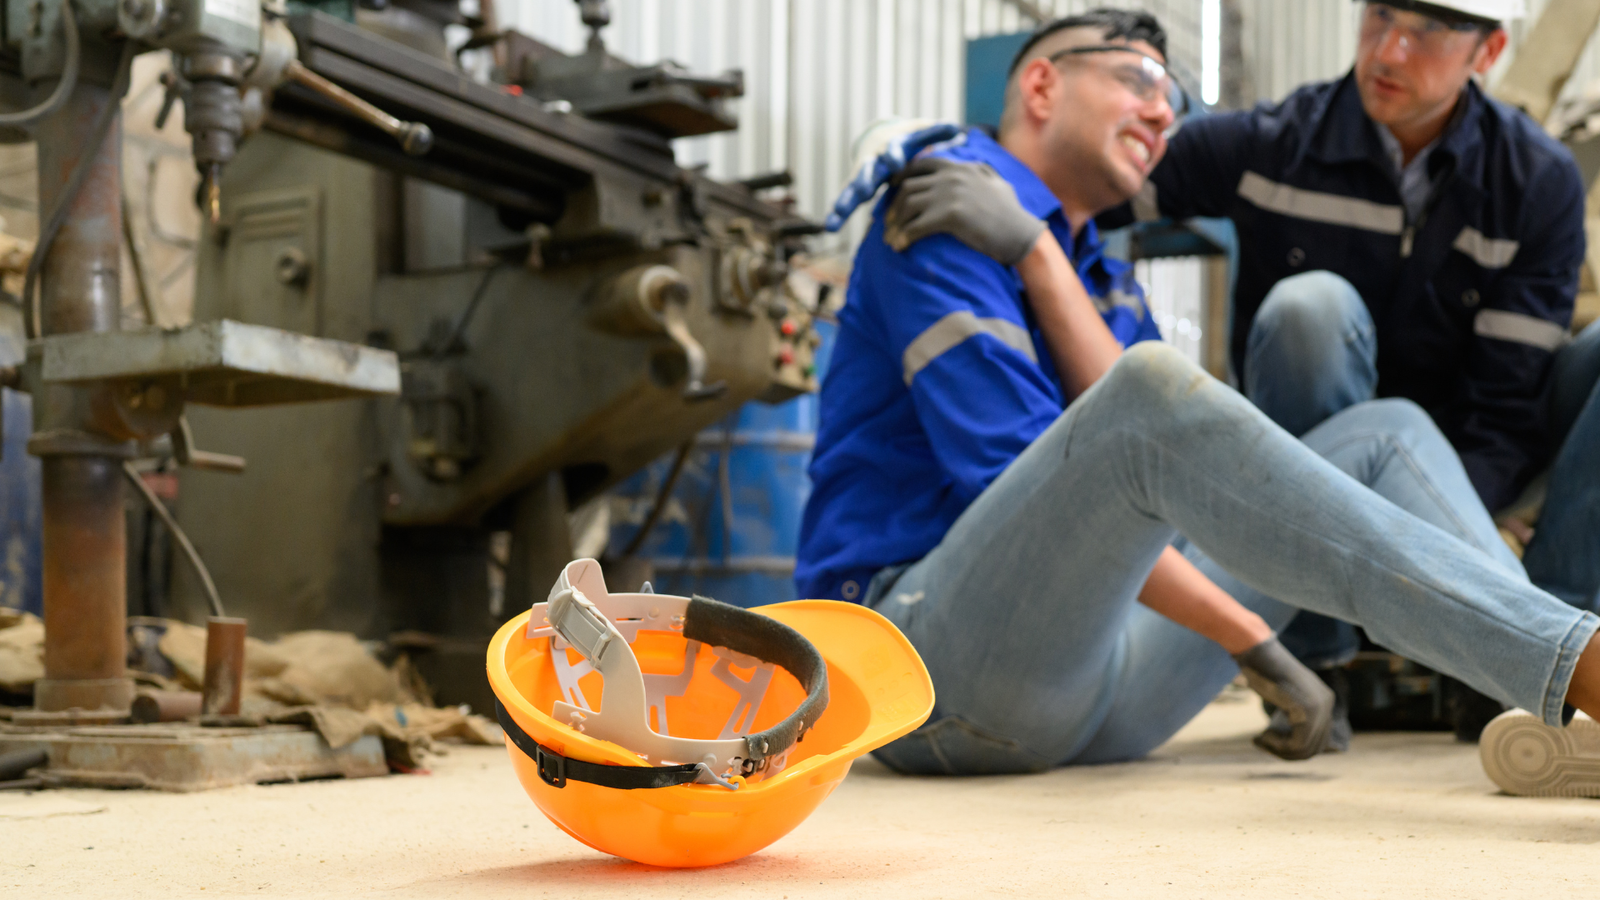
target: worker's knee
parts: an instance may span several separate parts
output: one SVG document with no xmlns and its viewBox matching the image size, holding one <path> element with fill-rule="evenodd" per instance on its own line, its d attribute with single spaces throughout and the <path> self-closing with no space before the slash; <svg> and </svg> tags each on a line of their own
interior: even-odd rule
<svg viewBox="0 0 1600 900">
<path fill-rule="evenodd" d="M 1113 405 L 1119 408 L 1147 410 L 1170 405 L 1191 394 L 1212 380 L 1203 370 L 1172 347 L 1159 341 L 1145 341 L 1129 347 L 1105 377 L 1106 393 L 1116 395 Z"/>
<path fill-rule="evenodd" d="M 1283 279 L 1270 290 L 1256 314 L 1251 330 L 1251 345 L 1271 336 L 1283 336 L 1300 346 L 1329 340 L 1343 342 L 1352 336 L 1373 330 L 1370 314 L 1356 289 L 1343 277 L 1328 271 L 1313 271 Z"/>
</svg>

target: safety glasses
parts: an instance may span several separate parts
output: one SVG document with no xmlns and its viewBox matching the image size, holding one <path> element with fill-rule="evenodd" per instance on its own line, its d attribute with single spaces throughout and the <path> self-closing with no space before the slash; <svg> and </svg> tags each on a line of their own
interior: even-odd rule
<svg viewBox="0 0 1600 900">
<path fill-rule="evenodd" d="M 1408 52 L 1433 57 L 1446 55 L 1461 47 L 1461 35 L 1477 35 L 1481 37 L 1485 32 L 1484 26 L 1471 22 L 1447 22 L 1420 13 L 1403 12 L 1381 2 L 1368 2 L 1363 9 L 1359 32 L 1359 43 L 1369 46 L 1385 43 L 1391 30 L 1397 31 L 1403 48 Z"/>
<path fill-rule="evenodd" d="M 1192 104 L 1189 94 L 1160 61 L 1130 46 L 1114 44 L 1103 44 L 1069 48 L 1051 55 L 1047 58 L 1053 65 L 1068 57 L 1101 54 L 1116 54 L 1120 57 L 1106 67 L 1106 72 L 1146 104 L 1163 100 L 1174 115 L 1173 124 L 1165 131 L 1169 135 L 1176 131 L 1184 118 L 1191 112 Z"/>
</svg>

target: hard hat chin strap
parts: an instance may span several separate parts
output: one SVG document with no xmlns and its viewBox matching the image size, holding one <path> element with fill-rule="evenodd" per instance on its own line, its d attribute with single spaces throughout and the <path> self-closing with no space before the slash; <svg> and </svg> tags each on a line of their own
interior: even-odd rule
<svg viewBox="0 0 1600 900">
<path fill-rule="evenodd" d="M 500 700 L 496 697 L 495 710 L 497 721 L 514 745 L 536 763 L 539 778 L 556 789 L 564 787 L 569 780 L 589 783 L 610 788 L 627 790 L 666 787 L 706 782 L 702 780 L 710 769 L 703 763 L 688 765 L 639 767 L 598 764 L 567 757 L 537 742 L 515 722 Z"/>
</svg>

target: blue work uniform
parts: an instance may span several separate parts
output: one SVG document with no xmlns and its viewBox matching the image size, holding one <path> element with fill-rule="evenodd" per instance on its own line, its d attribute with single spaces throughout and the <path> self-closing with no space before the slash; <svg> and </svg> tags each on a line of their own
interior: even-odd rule
<svg viewBox="0 0 1600 900">
<path fill-rule="evenodd" d="M 1524 114 L 1467 85 L 1450 128 L 1432 148 L 1425 163 L 1432 189 L 1420 216 L 1407 214 L 1394 164 L 1362 103 L 1352 74 L 1343 79 L 1301 87 L 1279 104 L 1193 120 L 1178 133 L 1138 199 L 1099 220 L 1110 228 L 1137 218 L 1210 216 L 1231 218 L 1238 230 L 1239 256 L 1230 347 L 1234 371 L 1243 378 L 1250 327 L 1268 291 L 1285 277 L 1312 270 L 1331 270 L 1354 285 L 1372 315 L 1377 339 L 1377 396 L 1409 398 L 1427 410 L 1456 449 L 1480 497 L 1491 511 L 1509 503 L 1555 451 L 1546 405 L 1553 354 L 1566 341 L 1585 249 L 1583 183 L 1569 152 Z"/>
<path fill-rule="evenodd" d="M 892 191 L 877 204 L 872 225 L 856 255 L 833 357 L 821 390 L 819 433 L 809 473 L 814 486 L 802 520 L 796 579 L 799 597 L 859 600 L 872 575 L 886 566 L 917 560 L 934 548 L 964 509 L 1061 413 L 1071 398 L 1059 379 L 1016 272 L 945 234 L 927 237 L 900 253 L 883 240 L 883 219 Z M 983 132 L 972 130 L 925 152 L 957 161 L 987 163 L 1013 186 L 1023 207 L 1046 222 L 1069 256 L 1112 332 L 1123 346 L 1160 337 L 1129 264 L 1107 257 L 1095 226 L 1089 222 L 1074 239 L 1059 202 L 1033 172 Z"/>
</svg>

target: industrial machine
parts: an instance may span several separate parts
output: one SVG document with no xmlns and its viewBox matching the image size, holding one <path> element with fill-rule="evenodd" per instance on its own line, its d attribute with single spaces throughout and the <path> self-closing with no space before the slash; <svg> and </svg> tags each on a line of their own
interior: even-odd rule
<svg viewBox="0 0 1600 900">
<path fill-rule="evenodd" d="M 6 0 L 0 44 L 0 91 L 16 113 L 0 113 L 0 138 L 38 142 L 42 232 L 21 303 L 29 323 L 29 355 L 0 379 L 33 394 L 35 427 L 28 450 L 43 459 L 45 678 L 14 727 L 45 728 L 124 721 L 134 692 L 125 675 L 126 555 L 122 492 L 132 459 L 166 455 L 183 464 L 179 520 L 209 568 L 179 569 L 174 610 L 194 616 L 226 606 L 264 637 L 293 628 L 343 628 L 373 639 L 406 632 L 441 700 L 488 706 L 481 660 L 495 624 L 545 591 L 569 556 L 568 511 L 752 398 L 776 402 L 814 389 L 815 291 L 788 264 L 814 226 L 757 197 L 785 176 L 724 185 L 675 164 L 671 139 L 737 127 L 724 102 L 743 93 L 740 73 L 698 78 L 669 63 L 637 67 L 608 54 L 600 34 L 611 14 L 600 0 L 577 3 L 591 34 L 586 51 L 572 57 L 438 0 L 290 8 L 275 0 Z M 120 332 L 120 103 L 134 55 L 159 48 L 172 54 L 163 119 L 180 104 L 202 182 L 196 200 L 205 216 L 193 327 Z M 467 25 L 496 62 L 488 82 L 469 77 L 443 41 L 447 24 Z"/>
<path fill-rule="evenodd" d="M 592 36 L 578 57 L 464 18 L 450 0 L 409 0 L 345 20 L 313 10 L 264 18 L 261 60 L 286 59 L 275 79 L 247 72 L 239 81 L 242 130 L 260 125 L 203 190 L 215 216 L 202 237 L 195 320 L 233 319 L 391 350 L 400 356 L 401 397 L 245 412 L 206 410 L 189 417 L 198 444 L 249 460 L 242 474 L 189 469 L 182 476 L 179 516 L 234 610 L 250 617 L 257 634 L 321 626 L 403 642 L 440 700 L 489 708 L 482 653 L 499 621 L 542 597 L 571 555 L 567 513 L 752 399 L 778 402 L 814 389 L 815 289 L 788 264 L 813 226 L 756 196 L 783 176 L 727 185 L 675 165 L 671 139 L 736 128 L 725 102 L 743 92 L 739 72 L 698 78 L 669 63 L 635 67 L 607 53 L 601 34 L 610 17 L 604 2 L 578 3 Z M 467 23 L 497 61 L 489 84 L 469 79 L 444 47 L 443 27 Z M 177 606 L 199 610 L 203 586 L 179 572 Z M 201 87 L 179 64 L 173 90 L 193 105 Z"/>
<path fill-rule="evenodd" d="M 191 86 L 186 101 L 198 165 L 209 175 L 202 201 L 216 208 L 216 173 L 232 157 L 240 130 L 238 87 L 251 57 L 261 57 L 263 20 L 254 6 L 59 0 L 4 4 L 0 81 L 17 111 L 0 114 L 0 137 L 37 142 L 42 227 L 20 299 L 29 339 L 25 358 L 6 368 L 1 381 L 32 394 L 33 430 L 26 449 L 41 459 L 45 677 L 34 686 L 34 708 L 14 715 L 15 726 L 45 728 L 121 721 L 127 717 L 135 688 L 126 673 L 124 480 L 133 476 L 129 461 L 166 453 L 186 463 L 237 469 L 239 461 L 195 447 L 184 413 L 200 406 L 250 407 L 398 393 L 398 358 L 387 350 L 235 321 L 209 321 L 178 330 L 121 331 L 120 276 L 122 220 L 120 103 L 136 53 L 158 47 L 170 49 Z"/>
</svg>

